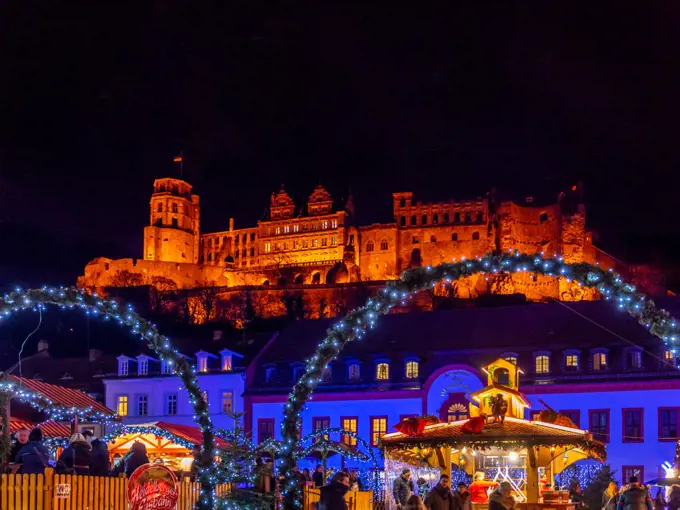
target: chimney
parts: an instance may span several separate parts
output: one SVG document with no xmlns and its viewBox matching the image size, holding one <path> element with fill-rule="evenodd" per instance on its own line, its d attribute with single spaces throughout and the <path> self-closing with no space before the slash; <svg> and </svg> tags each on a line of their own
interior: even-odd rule
<svg viewBox="0 0 680 510">
<path fill-rule="evenodd" d="M 230 232 L 234 230 L 234 218 L 230 218 L 229 221 L 229 230 Z"/>
<path fill-rule="evenodd" d="M 103 353 L 103 351 L 98 349 L 89 349 L 89 361 L 91 362 L 95 361 L 101 357 Z"/>
<path fill-rule="evenodd" d="M 44 339 L 40 339 L 38 343 L 37 352 L 40 353 L 48 353 L 49 349 L 49 342 Z"/>
</svg>

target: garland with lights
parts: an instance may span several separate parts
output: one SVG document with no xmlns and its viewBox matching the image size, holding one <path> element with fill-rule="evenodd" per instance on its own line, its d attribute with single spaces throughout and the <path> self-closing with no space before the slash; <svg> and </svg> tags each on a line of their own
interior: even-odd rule
<svg viewBox="0 0 680 510">
<path fill-rule="evenodd" d="M 119 436 L 129 434 L 150 434 L 170 441 L 191 451 L 196 445 L 196 444 L 182 437 L 160 428 L 155 425 L 142 426 L 134 425 L 124 425 L 102 437 L 102 441 L 107 443 L 112 442 Z"/>
<path fill-rule="evenodd" d="M 323 371 L 348 342 L 363 338 L 369 330 L 374 328 L 378 317 L 387 313 L 397 304 L 405 305 L 414 293 L 435 287 L 439 281 L 450 282 L 477 274 L 521 273 L 525 272 L 564 278 L 569 282 L 573 280 L 579 285 L 595 289 L 607 300 L 613 300 L 621 310 L 626 312 L 673 349 L 677 346 L 679 330 L 676 322 L 666 311 L 658 309 L 652 300 L 641 294 L 635 292 L 635 287 L 623 281 L 618 274 L 587 263 L 566 263 L 562 257 L 543 258 L 543 254 L 527 255 L 515 252 L 497 255 L 489 254 L 475 259 L 411 269 L 403 272 L 400 280 L 390 282 L 377 297 L 368 300 L 366 305 L 353 310 L 328 330 L 325 339 L 318 345 L 315 353 L 306 363 L 306 373 L 294 386 L 285 405 L 282 423 L 283 460 L 281 470 L 283 477 L 282 491 L 286 509 L 302 507 L 301 493 L 294 476 L 297 444 L 297 427 L 305 405 L 316 387 L 322 380 Z"/>
<path fill-rule="evenodd" d="M 190 400 L 194 407 L 195 413 L 194 418 L 200 427 L 203 437 L 203 443 L 199 471 L 199 478 L 201 482 L 201 492 L 196 508 L 203 510 L 212 510 L 214 502 L 216 479 L 213 474 L 211 468 L 214 445 L 213 429 L 207 404 L 203 399 L 196 375 L 196 371 L 176 349 L 172 347 L 168 338 L 160 334 L 156 326 L 133 311 L 131 306 L 124 307 L 112 300 L 106 300 L 95 294 L 88 294 L 85 290 L 74 287 L 42 287 L 44 288 L 25 290 L 17 289 L 0 299 L 0 323 L 14 313 L 29 310 L 35 311 L 44 309 L 46 305 L 54 305 L 64 309 L 81 309 L 87 316 L 100 317 L 104 320 L 113 320 L 130 329 L 132 334 L 139 335 L 162 360 L 175 367 L 188 392 Z"/>
<path fill-rule="evenodd" d="M 309 445 L 296 453 L 296 458 L 303 458 L 308 456 L 315 450 L 322 448 L 335 452 L 348 459 L 363 462 L 370 460 L 374 468 L 378 468 L 378 461 L 373 450 L 365 440 L 356 433 L 337 427 L 331 427 L 317 430 L 309 434 L 300 440 L 300 444 L 310 443 Z M 332 434 L 336 434 L 354 439 L 367 453 L 356 450 L 356 454 L 341 447 L 342 443 L 337 443 L 325 438 Z M 349 444 L 345 446 L 352 448 Z"/>
</svg>

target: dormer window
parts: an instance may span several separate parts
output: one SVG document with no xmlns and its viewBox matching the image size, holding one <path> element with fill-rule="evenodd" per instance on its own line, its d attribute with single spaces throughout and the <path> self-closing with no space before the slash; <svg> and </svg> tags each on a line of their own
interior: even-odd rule
<svg viewBox="0 0 680 510">
<path fill-rule="evenodd" d="M 388 380 L 389 378 L 389 364 L 386 362 L 381 362 L 376 365 L 376 380 Z"/>
<path fill-rule="evenodd" d="M 232 357 L 231 353 L 223 353 L 222 356 L 222 361 L 221 363 L 222 371 L 232 371 L 233 367 L 232 361 Z"/>
<path fill-rule="evenodd" d="M 626 353 L 626 365 L 628 369 L 642 369 L 642 350 L 632 349 Z"/>
<path fill-rule="evenodd" d="M 138 357 L 138 375 L 148 375 L 149 365 L 149 361 L 148 357 Z"/>
<path fill-rule="evenodd" d="M 267 384 L 273 384 L 275 377 L 276 369 L 274 366 L 270 366 L 265 369 L 265 380 Z"/>
<path fill-rule="evenodd" d="M 163 360 L 161 363 L 161 373 L 165 375 L 170 375 L 174 373 L 173 361 L 169 360 Z"/>
<path fill-rule="evenodd" d="M 667 369 L 668 368 L 677 368 L 677 361 L 675 352 L 672 350 L 665 350 L 663 354 L 663 367 Z"/>
<path fill-rule="evenodd" d="M 198 371 L 204 373 L 208 371 L 208 355 L 207 353 L 199 352 L 201 353 L 197 353 L 197 359 Z"/>
<path fill-rule="evenodd" d="M 603 371 L 607 369 L 608 363 L 608 357 L 607 353 L 603 351 L 593 353 L 592 361 L 593 359 L 593 371 Z"/>
<path fill-rule="evenodd" d="M 118 376 L 124 377 L 129 375 L 129 359 L 131 359 L 124 356 L 122 356 L 118 358 Z"/>
<path fill-rule="evenodd" d="M 418 361 L 412 360 L 406 361 L 405 370 L 405 374 L 407 379 L 414 379 L 418 378 L 419 374 L 419 365 Z"/>
<path fill-rule="evenodd" d="M 501 356 L 504 360 L 514 365 L 518 365 L 518 354 L 514 352 L 506 352 L 501 355 Z"/>
<path fill-rule="evenodd" d="M 360 364 L 357 362 L 353 362 L 348 365 L 348 380 L 351 381 L 359 381 L 360 379 Z"/>
<path fill-rule="evenodd" d="M 550 361 L 548 353 L 538 353 L 535 358 L 535 374 L 545 374 L 549 373 L 550 369 L 549 362 Z"/>
</svg>

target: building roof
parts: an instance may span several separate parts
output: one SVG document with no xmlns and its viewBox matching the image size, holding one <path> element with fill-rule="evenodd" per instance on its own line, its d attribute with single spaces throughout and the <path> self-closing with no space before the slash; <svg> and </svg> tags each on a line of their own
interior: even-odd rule
<svg viewBox="0 0 680 510">
<path fill-rule="evenodd" d="M 71 429 L 69 426 L 53 420 L 49 420 L 36 425 L 30 421 L 12 417 L 10 417 L 10 433 L 14 433 L 22 429 L 26 429 L 30 430 L 37 427 L 40 428 L 45 438 L 68 438 L 71 434 Z"/>
<path fill-rule="evenodd" d="M 42 395 L 55 404 L 70 408 L 73 407 L 83 409 L 91 408 L 93 411 L 108 415 L 114 415 L 113 411 L 83 392 L 76 390 L 25 378 L 21 378 L 14 376 L 10 376 L 9 379 L 22 387 Z"/>
<path fill-rule="evenodd" d="M 516 396 L 520 401 L 523 405 L 528 406 L 529 404 L 527 397 L 520 391 L 495 383 L 493 383 L 477 391 L 470 394 L 470 397 L 474 398 L 477 396 L 490 390 L 494 390 Z"/>
<path fill-rule="evenodd" d="M 194 445 L 201 445 L 203 442 L 203 435 L 201 431 L 198 427 L 159 421 L 146 423 L 128 425 L 123 428 L 122 432 L 118 434 L 114 440 L 118 441 L 120 437 L 131 434 L 140 433 L 144 430 L 144 433 L 152 433 L 156 430 L 161 434 L 165 433 L 174 436 Z M 215 441 L 217 446 L 221 448 L 228 446 L 227 442 L 216 436 Z"/>
</svg>

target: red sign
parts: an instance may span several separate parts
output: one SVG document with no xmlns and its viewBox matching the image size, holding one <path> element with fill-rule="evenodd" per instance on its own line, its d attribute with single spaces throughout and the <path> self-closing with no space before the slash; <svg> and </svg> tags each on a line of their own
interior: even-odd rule
<svg viewBox="0 0 680 510">
<path fill-rule="evenodd" d="M 128 498 L 130 510 L 174 510 L 177 504 L 178 498 L 178 493 L 177 480 L 173 472 L 165 466 L 160 464 L 145 464 L 136 469 L 131 476 L 128 485 Z"/>
</svg>

